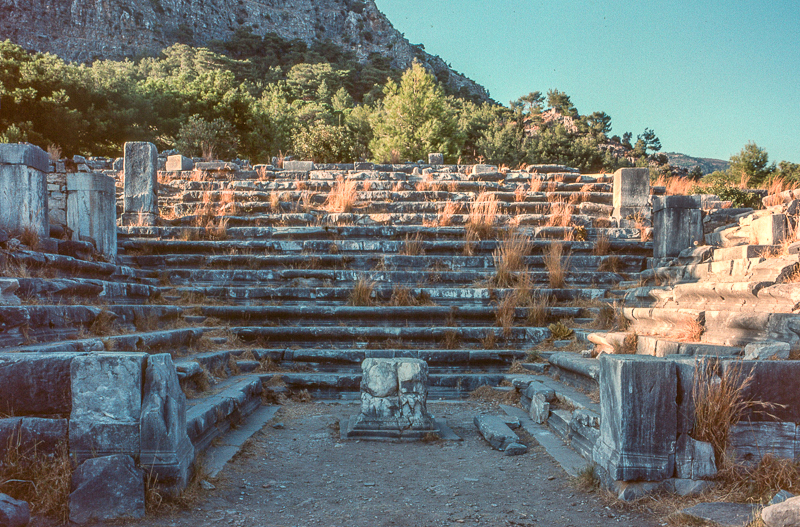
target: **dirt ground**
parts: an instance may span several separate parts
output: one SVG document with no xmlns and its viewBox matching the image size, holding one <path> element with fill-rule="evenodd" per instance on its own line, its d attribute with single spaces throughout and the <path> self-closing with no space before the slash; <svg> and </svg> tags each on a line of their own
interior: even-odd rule
<svg viewBox="0 0 800 527">
<path fill-rule="evenodd" d="M 600 494 L 578 490 L 557 463 L 530 436 L 523 438 L 530 448 L 526 455 L 508 457 L 492 449 L 478 434 L 472 419 L 477 413 L 492 409 L 492 404 L 472 401 L 461 403 L 429 403 L 429 411 L 438 418 L 445 417 L 452 430 L 464 440 L 411 443 L 340 441 L 337 421 L 358 412 L 357 404 L 294 403 L 281 408 L 276 417 L 249 441 L 237 457 L 211 482 L 215 488 L 201 491 L 189 510 L 163 511 L 126 525 L 148 527 L 197 527 L 205 525 L 257 526 L 394 527 L 426 527 L 459 525 L 581 527 L 617 525 L 647 527 L 662 525 L 655 517 L 618 509 L 604 502 Z"/>
</svg>

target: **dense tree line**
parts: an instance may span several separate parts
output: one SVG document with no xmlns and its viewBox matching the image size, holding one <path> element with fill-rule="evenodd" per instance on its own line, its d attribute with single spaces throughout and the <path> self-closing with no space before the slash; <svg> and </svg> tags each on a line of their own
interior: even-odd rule
<svg viewBox="0 0 800 527">
<path fill-rule="evenodd" d="M 31 53 L 8 41 L 0 43 L 0 142 L 29 141 L 43 146 L 56 145 L 66 154 L 118 155 L 124 141 L 154 141 L 160 149 L 176 149 L 185 155 L 227 158 L 242 157 L 261 163 L 280 153 L 326 162 L 366 159 L 382 162 L 423 160 L 429 152 L 443 152 L 447 162 L 487 162 L 515 167 L 525 163 L 563 163 L 586 171 L 613 170 L 620 166 L 663 164 L 666 160 L 657 154 L 661 144 L 651 129 L 632 140 L 632 133 L 610 137 L 612 119 L 603 112 L 581 115 L 564 92 L 530 93 L 506 107 L 495 103 L 479 103 L 447 92 L 434 76 L 417 63 L 404 72 L 393 69 L 385 58 L 375 54 L 363 63 L 328 41 L 311 45 L 270 35 L 260 37 L 241 30 L 233 39 L 197 49 L 180 43 L 165 49 L 159 57 L 77 64 L 67 63 L 50 54 Z"/>
</svg>

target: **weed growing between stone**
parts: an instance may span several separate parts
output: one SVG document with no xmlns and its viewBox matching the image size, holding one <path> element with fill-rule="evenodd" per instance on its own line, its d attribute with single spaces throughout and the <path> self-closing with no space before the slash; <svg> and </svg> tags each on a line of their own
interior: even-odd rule
<svg viewBox="0 0 800 527">
<path fill-rule="evenodd" d="M 604 231 L 598 234 L 593 247 L 593 254 L 597 256 L 603 256 L 608 254 L 610 249 L 610 241 L 608 236 Z"/>
<path fill-rule="evenodd" d="M 600 488 L 600 480 L 596 471 L 596 465 L 590 463 L 580 470 L 575 478 L 573 478 L 572 483 L 574 487 L 585 492 L 594 492 Z"/>
<path fill-rule="evenodd" d="M 351 211 L 357 202 L 358 185 L 358 181 L 354 180 L 346 180 L 340 176 L 336 181 L 334 186 L 328 195 L 324 207 L 326 211 L 336 213 L 347 213 Z"/>
<path fill-rule="evenodd" d="M 548 272 L 548 279 L 551 288 L 560 288 L 564 286 L 568 272 L 571 257 L 568 255 L 565 256 L 565 249 L 562 243 L 554 242 L 549 244 L 544 253 L 544 265 Z"/>
<path fill-rule="evenodd" d="M 496 196 L 490 192 L 483 191 L 476 196 L 470 205 L 466 228 L 466 236 L 467 242 L 475 241 L 488 238 L 493 234 L 499 209 L 499 202 Z"/>
<path fill-rule="evenodd" d="M 354 285 L 348 299 L 348 305 L 355 306 L 369 306 L 374 305 L 374 301 L 372 297 L 374 292 L 375 283 L 376 282 L 365 277 L 360 277 Z"/>
<path fill-rule="evenodd" d="M 532 247 L 532 243 L 529 236 L 516 229 L 511 229 L 507 233 L 500 245 L 493 253 L 493 257 L 495 269 L 495 273 L 491 281 L 491 286 L 502 288 L 513 287 L 518 279 L 518 273 L 523 273 L 527 274 L 527 266 L 524 259 L 530 254 Z"/>
<path fill-rule="evenodd" d="M 482 385 L 469 394 L 469 399 L 498 404 L 515 405 L 519 403 L 521 396 L 518 390 L 514 389 L 508 390 L 498 390 L 488 385 Z"/>
<path fill-rule="evenodd" d="M 0 463 L 0 492 L 29 503 L 33 513 L 50 517 L 64 523 L 68 521 L 68 504 L 73 468 L 66 443 L 58 444 L 55 452 L 50 454 L 38 452 L 35 445 L 27 451 L 23 449 L 21 438 L 18 434 L 10 434 L 4 458 Z"/>
</svg>

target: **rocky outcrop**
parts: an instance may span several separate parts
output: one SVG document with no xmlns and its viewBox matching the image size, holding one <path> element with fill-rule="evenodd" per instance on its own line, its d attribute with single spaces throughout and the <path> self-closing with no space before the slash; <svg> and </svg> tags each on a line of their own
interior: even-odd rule
<svg viewBox="0 0 800 527">
<path fill-rule="evenodd" d="M 85 62 L 100 59 L 117 59 L 144 54 L 155 54 L 163 48 L 178 42 L 200 46 L 214 39 L 226 40 L 238 29 L 250 28 L 257 36 L 272 32 L 288 39 L 299 39 L 308 43 L 328 39 L 347 50 L 353 51 L 360 60 L 366 60 L 372 52 L 390 58 L 395 67 L 406 69 L 416 57 L 454 91 L 488 100 L 488 92 L 475 82 L 453 71 L 438 57 L 429 55 L 419 46 L 411 45 L 372 1 L 336 0 L 24 0 L 0 0 L 0 40 L 8 39 L 31 50 L 53 53 L 68 60 Z"/>
</svg>

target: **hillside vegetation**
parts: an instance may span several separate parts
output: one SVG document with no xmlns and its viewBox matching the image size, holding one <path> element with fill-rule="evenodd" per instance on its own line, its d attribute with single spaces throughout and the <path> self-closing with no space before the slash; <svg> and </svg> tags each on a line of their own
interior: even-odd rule
<svg viewBox="0 0 800 527">
<path fill-rule="evenodd" d="M 632 134 L 610 137 L 611 118 L 601 111 L 582 116 L 563 92 L 531 93 L 507 107 L 490 102 L 478 102 L 449 91 L 419 62 L 403 73 L 378 55 L 363 63 L 329 41 L 309 45 L 271 35 L 261 37 L 241 31 L 236 38 L 201 49 L 180 44 L 164 49 L 158 58 L 71 64 L 51 54 L 32 53 L 8 41 L 0 43 L 0 141 L 29 141 L 43 146 L 56 145 L 66 154 L 118 155 L 124 141 L 152 141 L 161 149 L 176 149 L 187 155 L 267 161 L 273 156 L 290 154 L 319 162 L 338 162 L 365 159 L 383 162 L 425 160 L 428 152 L 443 152 L 447 162 L 487 162 L 517 166 L 528 163 L 562 163 L 588 171 L 613 170 L 619 166 L 663 164 L 658 137 L 649 129 L 632 145 Z"/>
</svg>

